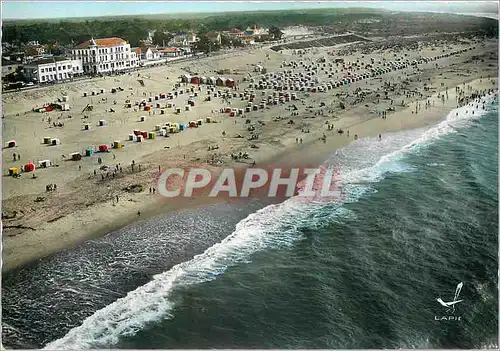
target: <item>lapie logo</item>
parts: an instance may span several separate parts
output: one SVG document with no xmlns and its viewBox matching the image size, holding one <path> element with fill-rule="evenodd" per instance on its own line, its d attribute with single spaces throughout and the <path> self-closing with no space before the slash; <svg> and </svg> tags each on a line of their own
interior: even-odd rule
<svg viewBox="0 0 500 351">
<path fill-rule="evenodd" d="M 446 313 L 449 315 L 441 316 L 435 316 L 435 320 L 440 321 L 440 320 L 453 321 L 459 321 L 461 320 L 461 316 L 454 316 L 455 312 L 456 306 L 459 303 L 463 302 L 463 299 L 458 300 L 463 286 L 463 282 L 461 282 L 457 285 L 454 296 L 452 301 L 447 302 L 443 301 L 440 297 L 436 299 L 439 304 L 445 308 L 446 308 Z"/>
</svg>

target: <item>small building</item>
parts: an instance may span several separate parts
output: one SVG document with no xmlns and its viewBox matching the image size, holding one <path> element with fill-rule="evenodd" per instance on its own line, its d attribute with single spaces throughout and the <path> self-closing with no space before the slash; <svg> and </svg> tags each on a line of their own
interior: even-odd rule
<svg viewBox="0 0 500 351">
<path fill-rule="evenodd" d="M 169 47 L 171 48 L 166 48 L 159 51 L 166 57 L 178 57 L 182 55 L 182 50 L 176 47 Z"/>
<path fill-rule="evenodd" d="M 222 38 L 219 32 L 210 32 L 206 34 L 207 39 L 212 43 L 220 46 L 222 43 Z"/>
<path fill-rule="evenodd" d="M 169 46 L 177 46 L 186 47 L 193 44 L 199 40 L 198 36 L 193 32 L 183 32 L 179 33 L 176 33 L 168 43 Z"/>
<path fill-rule="evenodd" d="M 190 83 L 192 78 L 189 74 L 185 74 L 181 76 L 181 81 L 184 83 Z"/>
<path fill-rule="evenodd" d="M 20 68 L 20 62 L 13 61 L 6 59 L 2 57 L 2 72 L 1 77 L 4 78 L 8 75 L 16 72 L 18 68 L 19 66 Z"/>
<path fill-rule="evenodd" d="M 63 57 L 52 57 L 50 58 L 45 58 L 34 61 L 24 66 L 25 75 L 29 80 L 36 81 L 40 83 L 46 83 L 56 81 L 64 81 L 72 78 L 74 73 L 73 66 L 74 61 L 82 61 L 80 60 L 74 60 Z M 76 70 L 80 68 L 82 63 L 76 63 Z"/>
</svg>

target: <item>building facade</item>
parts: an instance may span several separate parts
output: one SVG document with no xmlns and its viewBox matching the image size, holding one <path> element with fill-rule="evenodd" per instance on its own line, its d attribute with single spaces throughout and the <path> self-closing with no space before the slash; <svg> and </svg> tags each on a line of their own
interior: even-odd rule
<svg viewBox="0 0 500 351">
<path fill-rule="evenodd" d="M 212 41 L 212 43 L 220 46 L 222 42 L 220 33 L 218 32 L 209 32 L 211 33 L 207 33 L 206 36 L 211 43 Z"/>
<path fill-rule="evenodd" d="M 3 78 L 10 74 L 15 73 L 20 65 L 20 62 L 13 61 L 6 59 L 2 58 L 2 73 L 1 77 Z"/>
<path fill-rule="evenodd" d="M 169 46 L 174 47 L 187 47 L 196 43 L 199 39 L 195 33 L 193 32 L 189 32 L 185 33 L 176 33 L 168 43 Z"/>
<path fill-rule="evenodd" d="M 128 70 L 137 67 L 137 59 L 134 59 L 129 43 L 120 38 L 109 38 L 93 39 L 82 43 L 72 51 L 73 59 L 82 61 L 83 70 L 85 74 L 102 74 Z"/>
<path fill-rule="evenodd" d="M 29 80 L 38 82 L 38 83 L 61 82 L 70 79 L 74 76 L 74 65 L 75 66 L 77 73 L 81 66 L 78 62 L 74 64 L 74 60 L 60 57 L 53 57 L 49 58 L 45 58 L 34 61 L 24 66 L 25 75 Z"/>
</svg>

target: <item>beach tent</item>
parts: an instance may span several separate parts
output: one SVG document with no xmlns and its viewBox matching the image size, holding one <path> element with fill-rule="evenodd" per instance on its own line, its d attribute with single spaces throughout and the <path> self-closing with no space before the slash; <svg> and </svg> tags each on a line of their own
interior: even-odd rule
<svg viewBox="0 0 500 351">
<path fill-rule="evenodd" d="M 144 139 L 147 139 L 148 137 L 148 132 L 146 131 L 142 131 L 141 134 Z"/>
<path fill-rule="evenodd" d="M 64 111 L 69 111 L 70 109 L 70 108 L 69 104 L 65 103 L 61 105 L 61 109 Z"/>
<path fill-rule="evenodd" d="M 140 121 L 140 122 L 144 122 L 146 120 L 146 116 L 141 116 L 139 117 Z"/>
<path fill-rule="evenodd" d="M 138 135 L 136 141 L 138 142 L 142 142 L 143 140 L 143 136 L 142 135 Z"/>
<path fill-rule="evenodd" d="M 190 75 L 186 74 L 185 74 L 181 76 L 181 81 L 184 83 L 188 83 L 190 82 L 192 77 Z"/>
<path fill-rule="evenodd" d="M 62 97 L 62 101 L 65 102 L 66 102 L 70 99 L 69 98 L 67 95 L 63 95 Z"/>
<path fill-rule="evenodd" d="M 88 93 L 87 92 L 83 92 L 83 97 L 87 97 Z"/>
<path fill-rule="evenodd" d="M 105 126 L 106 125 L 106 121 L 104 120 L 99 120 L 98 125 L 101 126 Z"/>
<path fill-rule="evenodd" d="M 186 128 L 187 127 L 186 124 L 180 124 L 179 127 L 179 131 L 184 131 Z"/>
<path fill-rule="evenodd" d="M 137 129 L 136 128 L 133 132 L 135 136 L 136 134 L 136 136 L 141 134 L 141 131 Z"/>
<path fill-rule="evenodd" d="M 213 123 L 214 121 L 212 117 L 206 117 L 206 118 L 205 122 L 208 123 Z"/>
<path fill-rule="evenodd" d="M 115 149 L 119 149 L 123 147 L 123 146 L 120 141 L 113 141 L 112 146 Z"/>
<path fill-rule="evenodd" d="M 45 109 L 46 113 L 47 112 L 53 111 L 53 108 L 50 106 L 46 106 Z"/>
<path fill-rule="evenodd" d="M 100 93 L 103 94 L 105 93 L 105 89 L 100 89 Z"/>
<path fill-rule="evenodd" d="M 34 163 L 31 162 L 26 164 L 23 167 L 23 171 L 26 172 L 31 172 L 35 170 L 35 166 Z"/>
<path fill-rule="evenodd" d="M 84 123 L 84 130 L 89 130 L 90 128 L 90 124 L 86 123 L 85 125 Z"/>
<path fill-rule="evenodd" d="M 192 84 L 194 84 L 199 85 L 200 83 L 200 78 L 196 76 L 190 78 L 192 79 L 190 80 Z"/>
<path fill-rule="evenodd" d="M 214 77 L 209 77 L 207 80 L 207 84 L 212 85 L 216 85 L 217 81 L 218 80 Z"/>
<path fill-rule="evenodd" d="M 108 150 L 108 146 L 104 144 L 102 144 L 98 146 L 99 152 L 107 152 Z"/>
<path fill-rule="evenodd" d="M 201 126 L 203 122 L 203 119 L 198 119 L 197 122 L 198 125 Z"/>
<path fill-rule="evenodd" d="M 131 141 L 135 141 L 136 137 L 136 135 L 134 134 L 129 134 L 128 136 L 128 140 Z"/>
<path fill-rule="evenodd" d="M 147 104 L 144 108 L 144 111 L 150 111 L 151 107 L 148 105 Z"/>
<path fill-rule="evenodd" d="M 5 147 L 8 148 L 16 147 L 17 145 L 17 144 L 16 140 L 9 140 L 11 141 L 7 141 L 5 144 Z"/>
<path fill-rule="evenodd" d="M 38 162 L 40 168 L 47 168 L 51 166 L 51 161 L 49 160 L 43 160 Z"/>
<path fill-rule="evenodd" d="M 55 146 L 56 145 L 60 144 L 60 142 L 58 138 L 55 138 L 51 139 L 51 145 Z"/>
<path fill-rule="evenodd" d="M 156 135 L 156 133 L 154 132 L 148 132 L 148 139 L 155 139 Z"/>
<path fill-rule="evenodd" d="M 190 111 L 191 106 L 190 105 L 186 105 L 185 107 L 185 111 Z"/>
<path fill-rule="evenodd" d="M 19 173 L 19 169 L 15 167 L 11 167 L 13 168 L 9 168 L 9 175 L 12 176 L 17 176 Z"/>
<path fill-rule="evenodd" d="M 181 108 L 176 108 L 176 113 L 179 114 L 181 113 Z"/>
<path fill-rule="evenodd" d="M 225 80 L 225 84 L 227 87 L 231 87 L 231 88 L 235 86 L 235 81 L 231 78 L 229 78 Z"/>
<path fill-rule="evenodd" d="M 52 138 L 50 137 L 44 137 L 43 140 L 43 144 L 50 144 Z"/>
<path fill-rule="evenodd" d="M 190 121 L 189 123 L 189 127 L 191 128 L 196 127 L 198 127 L 198 125 L 196 121 Z"/>
<path fill-rule="evenodd" d="M 88 157 L 92 156 L 94 153 L 94 149 L 90 147 L 86 149 L 85 152 L 85 156 Z"/>
<path fill-rule="evenodd" d="M 155 125 L 155 131 L 159 131 L 161 129 L 161 125 Z"/>
</svg>

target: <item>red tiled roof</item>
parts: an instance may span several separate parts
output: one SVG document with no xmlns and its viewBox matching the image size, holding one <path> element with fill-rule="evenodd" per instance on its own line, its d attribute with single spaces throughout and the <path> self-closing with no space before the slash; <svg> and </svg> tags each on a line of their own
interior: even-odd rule
<svg viewBox="0 0 500 351">
<path fill-rule="evenodd" d="M 111 47 L 126 44 L 126 41 L 120 38 L 114 37 L 110 38 L 108 38 L 94 39 L 98 47 Z M 80 44 L 79 45 L 80 48 L 87 48 L 89 45 L 90 40 L 84 42 Z"/>
<path fill-rule="evenodd" d="M 170 52 L 177 52 L 181 50 L 179 49 L 174 47 L 172 48 L 166 48 L 162 50 L 159 51 L 165 53 Z"/>
</svg>

